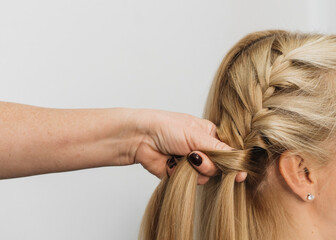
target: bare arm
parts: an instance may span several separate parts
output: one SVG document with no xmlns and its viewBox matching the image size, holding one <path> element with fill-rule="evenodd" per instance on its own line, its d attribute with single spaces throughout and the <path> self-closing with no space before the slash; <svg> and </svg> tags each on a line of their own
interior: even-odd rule
<svg viewBox="0 0 336 240">
<path fill-rule="evenodd" d="M 200 151 L 217 149 L 231 151 L 230 147 L 216 138 L 216 126 L 210 121 L 186 114 L 150 109 L 111 108 L 91 109 L 64 109 L 46 108 L 22 104 L 6 102 L 0 102 L 0 179 L 28 176 L 47 173 L 76 170 L 96 167 L 129 165 L 140 162 L 144 168 L 159 178 L 172 174 L 175 168 L 168 168 L 166 161 L 173 155 L 187 155 L 193 151 L 198 150 L 198 164 L 193 166 L 200 173 L 198 183 L 203 184 L 207 182 L 210 177 L 221 173 L 210 159 Z M 245 178 L 246 174 L 238 174 L 237 178 L 240 182 Z"/>
<path fill-rule="evenodd" d="M 128 157 L 135 154 L 136 147 L 141 139 L 141 135 L 130 134 L 132 125 L 127 123 L 133 110 L 120 108 L 92 109 L 62 109 L 44 108 L 21 104 L 5 102 L 0 102 L 0 179 L 17 177 L 54 172 L 67 171 L 87 168 L 117 165 L 125 165 L 133 163 Z M 126 124 L 129 130 L 124 131 Z"/>
</svg>

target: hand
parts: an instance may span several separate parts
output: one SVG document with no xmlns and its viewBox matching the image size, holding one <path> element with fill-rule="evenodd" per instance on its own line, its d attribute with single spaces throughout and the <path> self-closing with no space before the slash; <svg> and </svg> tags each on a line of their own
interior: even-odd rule
<svg viewBox="0 0 336 240">
<path fill-rule="evenodd" d="M 134 158 L 135 163 L 141 163 L 143 167 L 160 179 L 166 175 L 167 171 L 170 176 L 174 170 L 174 163 L 170 162 L 171 169 L 166 165 L 167 161 L 172 155 L 189 156 L 188 159 L 196 170 L 200 173 L 198 179 L 198 184 L 205 184 L 209 179 L 209 177 L 220 174 L 220 171 L 208 157 L 199 150 L 231 150 L 232 148 L 218 139 L 216 133 L 216 126 L 208 120 L 199 118 L 186 114 L 159 110 L 139 109 L 134 115 L 136 119 L 136 129 L 144 135 L 137 148 Z M 236 176 L 236 182 L 244 181 L 246 177 L 246 173 L 242 172 Z"/>
</svg>

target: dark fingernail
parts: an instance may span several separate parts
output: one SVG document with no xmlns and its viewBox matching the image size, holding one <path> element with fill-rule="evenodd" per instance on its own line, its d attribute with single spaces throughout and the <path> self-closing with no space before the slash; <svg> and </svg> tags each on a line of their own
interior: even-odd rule
<svg viewBox="0 0 336 240">
<path fill-rule="evenodd" d="M 171 165 L 169 165 L 169 168 L 172 168 L 176 166 L 178 164 L 176 162 Z"/>
<path fill-rule="evenodd" d="M 188 156 L 188 160 L 193 164 L 196 166 L 200 166 L 202 162 L 202 158 L 196 153 L 192 153 Z"/>
<path fill-rule="evenodd" d="M 175 157 L 172 157 L 167 160 L 167 164 L 169 168 L 173 168 L 176 164 L 176 162 L 174 158 Z"/>
</svg>

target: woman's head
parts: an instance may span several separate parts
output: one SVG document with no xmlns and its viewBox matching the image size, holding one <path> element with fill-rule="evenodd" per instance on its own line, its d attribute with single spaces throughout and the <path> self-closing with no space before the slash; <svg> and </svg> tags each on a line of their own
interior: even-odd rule
<svg viewBox="0 0 336 240">
<path fill-rule="evenodd" d="M 199 188 L 199 202 L 197 206 L 200 227 L 197 235 L 202 239 L 278 239 L 291 236 L 290 228 L 297 229 L 298 220 L 317 217 L 322 214 L 335 223 L 336 210 L 329 206 L 332 196 L 336 201 L 336 195 L 327 184 L 333 176 L 323 174 L 327 169 L 330 173 L 336 173 L 336 157 L 334 152 L 336 140 L 336 35 L 307 34 L 273 30 L 251 33 L 243 38 L 231 49 L 222 62 L 218 70 L 209 95 L 205 111 L 205 117 L 216 124 L 218 137 L 236 150 L 230 152 L 224 151 L 204 151 L 209 157 L 222 171 L 222 175 L 213 178 L 204 186 Z M 158 206 L 155 210 L 148 207 L 147 214 L 151 211 L 152 216 L 144 217 L 144 222 L 156 218 L 156 224 L 151 223 L 155 231 L 149 239 L 191 239 L 192 230 L 196 172 L 183 160 L 177 167 L 175 174 L 169 179 L 164 179 L 151 201 Z M 249 172 L 246 181 L 242 183 L 235 183 L 234 179 L 239 170 Z M 307 200 L 307 193 L 315 194 L 315 200 Z M 304 211 L 304 214 L 292 215 L 297 210 Z"/>
<path fill-rule="evenodd" d="M 237 43 L 226 56 L 219 68 L 209 96 L 205 116 L 218 126 L 218 135 L 220 139 L 235 148 L 245 150 L 240 154 L 246 155 L 230 161 L 221 158 L 220 153 L 209 153 L 210 159 L 212 154 L 216 157 L 212 158 L 224 172 L 235 172 L 239 170 L 247 171 L 246 190 L 252 202 L 250 207 L 256 210 L 257 204 L 261 205 L 258 214 L 268 214 L 276 206 L 270 202 L 279 203 L 282 197 L 272 178 L 266 179 L 267 174 L 273 169 L 272 175 L 280 174 L 291 192 L 304 200 L 309 192 L 318 193 L 316 187 L 311 184 L 305 185 L 294 173 L 298 171 L 311 178 L 328 163 L 333 162 L 335 144 L 336 106 L 336 36 L 330 36 L 315 34 L 292 33 L 284 31 L 266 31 L 249 34 Z M 274 212 L 275 219 L 268 219 L 268 223 L 280 221 Z M 290 164 L 296 162 L 297 166 L 291 166 L 283 159 L 289 159 Z M 267 200 L 269 206 L 263 206 Z M 265 226 L 260 227 L 266 230 Z"/>
</svg>

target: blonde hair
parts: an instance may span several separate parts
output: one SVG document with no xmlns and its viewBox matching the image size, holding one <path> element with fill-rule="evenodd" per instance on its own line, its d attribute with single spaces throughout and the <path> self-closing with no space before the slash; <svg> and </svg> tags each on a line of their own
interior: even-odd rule
<svg viewBox="0 0 336 240">
<path fill-rule="evenodd" d="M 285 204 L 267 180 L 267 169 L 276 163 L 282 153 L 286 150 L 309 159 L 318 166 L 323 166 L 330 161 L 330 151 L 322 145 L 335 136 L 336 108 L 336 79 L 334 74 L 336 69 L 336 35 L 327 35 L 312 33 L 291 32 L 279 30 L 270 30 L 251 33 L 240 40 L 228 53 L 223 60 L 217 72 L 208 97 L 204 117 L 216 124 L 219 139 L 238 150 L 228 151 L 212 151 L 201 149 L 221 170 L 221 175 L 210 178 L 209 182 L 203 186 L 197 186 L 197 173 L 185 158 L 178 162 L 174 175 L 164 177 L 151 197 L 145 212 L 139 234 L 139 239 L 148 240 L 190 240 L 194 239 L 215 240 L 258 240 L 279 239 L 283 237 L 289 226 L 294 227 L 293 222 L 286 211 Z M 243 183 L 234 182 L 238 171 L 245 171 L 249 174 Z"/>
</svg>

